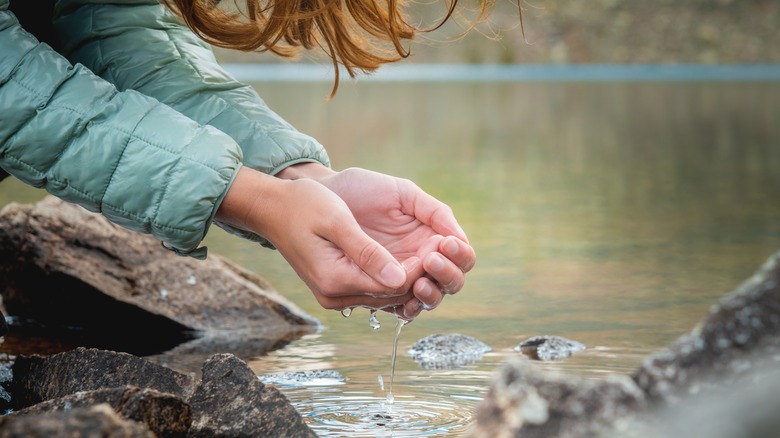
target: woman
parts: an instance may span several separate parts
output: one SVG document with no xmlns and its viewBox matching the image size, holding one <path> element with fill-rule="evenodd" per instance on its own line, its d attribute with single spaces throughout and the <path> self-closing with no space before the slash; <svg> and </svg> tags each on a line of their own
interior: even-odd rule
<svg viewBox="0 0 780 438">
<path fill-rule="evenodd" d="M 233 79 L 218 65 L 208 45 L 196 33 L 212 43 L 242 49 L 267 49 L 287 55 L 297 46 L 310 47 L 323 43 L 336 63 L 343 63 L 349 70 L 374 68 L 395 58 L 377 54 L 354 37 L 334 2 L 305 1 L 293 7 L 275 5 L 268 20 L 254 0 L 246 1 L 248 22 L 220 11 L 211 0 L 176 0 L 161 4 L 154 0 L 55 0 L 51 27 L 42 27 L 54 49 L 24 30 L 13 12 L 17 2 L 29 7 L 31 2 L 0 0 L 0 169 L 60 198 L 99 212 L 121 226 L 157 237 L 163 245 L 179 254 L 202 258 L 207 254 L 200 245 L 212 222 L 232 233 L 279 250 L 325 308 L 367 307 L 384 309 L 411 320 L 424 308 L 436 308 L 444 294 L 461 290 L 465 274 L 475 264 L 475 254 L 449 208 L 408 181 L 361 169 L 331 171 L 325 149 L 311 137 L 300 133 L 269 109 L 252 88 Z M 368 33 L 395 42 L 413 33 L 396 12 L 379 12 L 368 2 L 350 1 L 352 18 Z M 318 38 L 315 29 L 325 30 Z"/>
</svg>

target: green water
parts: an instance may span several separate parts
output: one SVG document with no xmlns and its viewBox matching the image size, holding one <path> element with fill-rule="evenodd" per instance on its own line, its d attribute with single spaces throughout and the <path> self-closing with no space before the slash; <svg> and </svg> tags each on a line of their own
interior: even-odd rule
<svg viewBox="0 0 780 438">
<path fill-rule="evenodd" d="M 356 309 L 348 319 L 336 311 L 324 311 L 278 253 L 244 242 L 215 228 L 207 238 L 209 248 L 264 276 L 281 292 L 322 322 L 325 328 L 265 357 L 246 358 L 258 374 L 300 370 L 336 369 L 347 378 L 347 383 L 333 388 L 287 388 L 286 393 L 320 435 L 385 436 L 456 434 L 465 430 L 493 372 L 521 340 L 543 334 L 564 336 L 586 344 L 589 348 L 566 361 L 543 366 L 592 377 L 630 372 L 649 354 L 693 327 L 715 301 L 753 273 L 780 244 L 780 83 L 568 83 L 345 83 L 332 103 L 325 100 L 330 84 L 257 84 L 267 103 L 297 128 L 319 139 L 328 149 L 335 169 L 359 166 L 411 179 L 453 208 L 479 257 L 462 291 L 405 327 L 398 345 L 393 410 L 406 424 L 378 426 L 364 422 L 367 406 L 380 405 L 385 396 L 376 379 L 380 374 L 388 383 L 395 317 L 380 313 L 381 330 L 369 328 L 369 311 Z M 483 360 L 458 370 L 426 370 L 410 359 L 404 351 L 419 338 L 436 333 L 460 333 L 473 336 L 494 347 Z M 41 194 L 14 182 L 0 183 L 0 203 L 36 200 Z"/>
</svg>

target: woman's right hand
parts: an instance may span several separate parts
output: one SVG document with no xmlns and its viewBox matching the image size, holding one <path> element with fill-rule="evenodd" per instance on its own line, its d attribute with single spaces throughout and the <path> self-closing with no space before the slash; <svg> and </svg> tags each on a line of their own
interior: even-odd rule
<svg viewBox="0 0 780 438">
<path fill-rule="evenodd" d="M 226 224 L 260 234 L 272 243 L 311 290 L 321 306 L 327 309 L 341 309 L 349 307 L 365 307 L 375 309 L 391 308 L 407 302 L 414 296 L 411 291 L 412 284 L 423 272 L 418 258 L 412 258 L 401 264 L 383 247 L 362 230 L 344 201 L 326 187 L 310 179 L 282 180 L 245 167 L 240 170 L 218 210 L 217 218 Z"/>
</svg>

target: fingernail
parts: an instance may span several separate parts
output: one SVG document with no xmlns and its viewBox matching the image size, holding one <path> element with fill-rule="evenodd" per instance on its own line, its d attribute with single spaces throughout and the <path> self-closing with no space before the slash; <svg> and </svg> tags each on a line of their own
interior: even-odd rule
<svg viewBox="0 0 780 438">
<path fill-rule="evenodd" d="M 417 291 L 415 295 L 420 299 L 422 299 L 420 301 L 426 300 L 430 297 L 432 293 L 432 289 L 430 285 L 424 282 L 419 282 L 423 284 L 417 288 Z"/>
<path fill-rule="evenodd" d="M 455 238 L 447 238 L 444 243 L 444 248 L 446 252 L 450 255 L 455 255 L 457 254 L 459 250 L 459 246 Z"/>
<path fill-rule="evenodd" d="M 403 268 L 396 262 L 388 262 L 380 272 L 380 277 L 384 283 L 388 286 L 394 287 L 402 285 L 406 280 L 406 274 Z"/>
</svg>

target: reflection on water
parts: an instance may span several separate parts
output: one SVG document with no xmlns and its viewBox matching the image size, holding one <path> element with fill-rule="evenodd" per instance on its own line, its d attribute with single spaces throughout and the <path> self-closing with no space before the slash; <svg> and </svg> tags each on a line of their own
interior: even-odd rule
<svg viewBox="0 0 780 438">
<path fill-rule="evenodd" d="M 408 178 L 452 206 L 478 254 L 478 262 L 462 291 L 404 328 L 400 341 L 394 391 L 400 424 L 381 417 L 385 395 L 376 378 L 381 374 L 389 382 L 394 316 L 377 314 L 383 328 L 375 331 L 368 328 L 369 311 L 357 308 L 348 320 L 336 311 L 323 311 L 279 254 L 237 239 L 215 229 L 206 240 L 211 249 L 266 277 L 277 289 L 323 322 L 325 328 L 265 357 L 247 358 L 258 375 L 300 370 L 335 369 L 347 378 L 346 384 L 329 387 L 303 387 L 283 389 L 320 435 L 389 436 L 423 435 L 458 434 L 466 430 L 473 410 L 494 372 L 520 341 L 536 335 L 558 335 L 587 344 L 587 349 L 562 362 L 539 364 L 552 369 L 598 378 L 606 374 L 630 372 L 649 354 L 689 329 L 704 316 L 715 299 L 732 290 L 780 246 L 780 83 L 399 83 L 367 83 L 343 84 L 334 102 L 326 102 L 330 83 L 256 84 L 268 104 L 299 129 L 318 138 L 327 147 L 336 169 L 359 166 Z M 404 351 L 420 338 L 436 333 L 461 333 L 478 338 L 494 349 L 480 361 L 458 370 L 426 370 L 411 360 Z M 0 187 L 0 203 L 34 200 L 37 194 L 5 181 Z"/>
</svg>

